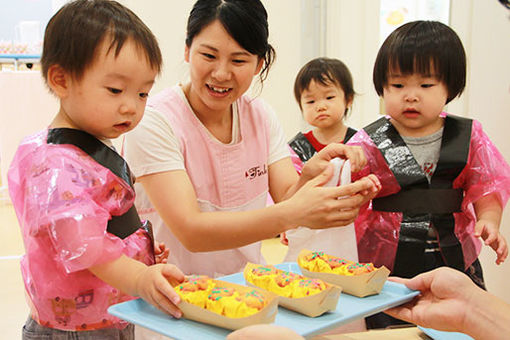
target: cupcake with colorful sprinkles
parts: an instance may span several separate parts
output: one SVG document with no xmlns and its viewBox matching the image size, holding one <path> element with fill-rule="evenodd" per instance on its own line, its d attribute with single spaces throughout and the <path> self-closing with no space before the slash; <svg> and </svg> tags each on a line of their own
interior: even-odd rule
<svg viewBox="0 0 510 340">
<path fill-rule="evenodd" d="M 341 292 L 340 288 L 326 283 L 319 279 L 309 278 L 296 273 L 279 269 L 273 266 L 248 263 L 245 267 L 244 272 L 245 281 L 250 285 L 258 287 L 278 295 L 279 306 L 281 306 L 309 316 L 314 317 L 335 309 Z"/>
<path fill-rule="evenodd" d="M 225 283 L 221 281 L 214 280 L 206 276 L 200 275 L 193 275 L 187 277 L 183 283 L 174 287 L 175 291 L 179 294 L 183 301 L 223 316 L 230 318 L 243 318 L 257 313 L 267 305 L 267 298 L 259 292 L 251 288 L 240 286 L 236 287 L 232 284 Z"/>
<path fill-rule="evenodd" d="M 345 293 L 360 297 L 377 294 L 382 290 L 390 271 L 385 267 L 375 268 L 372 263 L 361 263 L 327 254 L 321 251 L 312 251 L 304 249 L 299 254 L 297 262 L 301 270 L 304 275 L 322 280 L 326 282 L 340 286 Z"/>
</svg>

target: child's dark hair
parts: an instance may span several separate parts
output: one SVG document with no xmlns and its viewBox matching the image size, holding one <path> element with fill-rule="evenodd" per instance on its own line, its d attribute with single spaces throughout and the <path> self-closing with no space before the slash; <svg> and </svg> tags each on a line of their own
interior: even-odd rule
<svg viewBox="0 0 510 340">
<path fill-rule="evenodd" d="M 314 81 L 324 85 L 335 84 L 343 89 L 346 104 L 354 99 L 355 92 L 353 88 L 353 82 L 351 74 L 346 65 L 341 61 L 337 59 L 321 57 L 311 60 L 301 68 L 296 77 L 294 85 L 294 92 L 295 98 L 301 110 L 301 98 L 302 94 L 309 86 L 312 81 Z"/>
<path fill-rule="evenodd" d="M 81 78 L 85 70 L 93 63 L 98 47 L 107 38 L 112 38 L 108 51 L 114 49 L 116 57 L 127 39 L 133 39 L 138 46 L 144 50 L 148 61 L 153 69 L 160 72 L 162 65 L 162 56 L 156 38 L 149 29 L 132 11 L 115 1 L 105 0 L 77 0 L 64 5 L 50 20 L 46 28 L 45 32 L 41 62 L 43 78 L 47 78 L 48 69 L 53 65 L 58 65 L 71 74 L 77 79 Z"/>
<path fill-rule="evenodd" d="M 379 51 L 374 65 L 373 80 L 376 91 L 381 97 L 383 93 L 383 88 L 388 85 L 388 76 L 392 71 L 397 71 L 404 75 L 416 73 L 424 75 L 434 75 L 445 84 L 448 90 L 447 103 L 462 93 L 465 87 L 466 77 L 466 57 L 464 48 L 459 37 L 451 28 L 444 24 L 436 21 L 414 21 L 401 26 L 391 33 L 384 42 Z"/>
<path fill-rule="evenodd" d="M 268 42 L 269 31 L 268 28 L 267 13 L 262 3 L 258 0 L 199 0 L 194 4 L 188 19 L 185 44 L 190 47 L 195 36 L 200 33 L 202 29 L 211 23 L 215 20 L 219 20 L 225 29 L 241 47 L 252 54 L 257 56 L 264 61 L 263 67 L 260 73 L 260 78 L 261 84 L 267 77 L 268 72 L 275 59 L 276 54 L 274 49 Z"/>
</svg>

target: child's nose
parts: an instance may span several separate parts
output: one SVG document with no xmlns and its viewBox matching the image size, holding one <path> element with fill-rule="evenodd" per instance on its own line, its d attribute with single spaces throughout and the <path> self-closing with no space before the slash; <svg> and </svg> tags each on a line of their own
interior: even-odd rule
<svg viewBox="0 0 510 340">
<path fill-rule="evenodd" d="M 126 95 L 126 97 L 123 101 L 120 107 L 120 110 L 121 114 L 132 114 L 136 112 L 136 100 L 130 97 L 127 97 Z"/>
<path fill-rule="evenodd" d="M 418 95 L 415 91 L 409 90 L 411 91 L 406 92 L 404 97 L 405 101 L 409 102 L 413 102 L 418 101 Z"/>
<path fill-rule="evenodd" d="M 316 110 L 319 112 L 325 111 L 327 108 L 326 104 L 322 101 L 318 101 L 317 103 Z"/>
</svg>

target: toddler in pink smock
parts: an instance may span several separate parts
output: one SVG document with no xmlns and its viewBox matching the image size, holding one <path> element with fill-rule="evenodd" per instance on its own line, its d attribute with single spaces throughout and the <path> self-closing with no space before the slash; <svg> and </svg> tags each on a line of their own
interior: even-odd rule
<svg viewBox="0 0 510 340">
<path fill-rule="evenodd" d="M 8 173 L 9 190 L 22 232 L 26 252 L 21 261 L 21 269 L 31 313 L 23 329 L 23 339 L 134 339 L 134 326 L 109 315 L 106 309 L 113 304 L 139 296 L 160 309 L 180 318 L 181 313 L 176 306 L 180 301 L 171 285 L 185 280 L 183 274 L 174 266 L 162 263 L 154 265 L 155 250 L 162 255 L 160 247 L 154 248 L 150 223 L 141 221 L 134 206 L 133 178 L 126 162 L 113 148 L 110 140 L 135 127 L 143 116 L 147 95 L 161 67 L 161 54 L 154 36 L 135 14 L 117 2 L 100 0 L 80 1 L 69 2 L 53 16 L 46 29 L 41 63 L 43 76 L 49 88 L 60 99 L 60 108 L 49 128 L 25 139 L 19 147 Z"/>
<path fill-rule="evenodd" d="M 361 146 L 367 158 L 369 171 L 377 176 L 384 186 L 371 203 L 362 208 L 355 222 L 359 258 L 360 262 L 372 262 L 377 266 L 385 265 L 392 271 L 392 275 L 409 278 L 441 266 L 449 266 L 465 273 L 480 287 L 485 288 L 482 269 L 478 257 L 482 245 L 480 238 L 496 252 L 496 264 L 502 263 L 508 255 L 507 242 L 499 230 L 502 212 L 510 194 L 510 167 L 484 132 L 480 123 L 474 120 L 445 113 L 444 106 L 463 92 L 466 79 L 466 59 L 461 40 L 449 26 L 434 21 L 415 21 L 403 25 L 390 34 L 381 47 L 374 66 L 374 84 L 378 94 L 383 97 L 387 116 L 379 119 L 358 132 L 349 142 Z M 368 328 L 383 328 L 399 322 L 381 314 L 367 318 Z"/>
<path fill-rule="evenodd" d="M 81 329 L 86 330 L 102 328 L 113 325 L 126 326 L 106 312 L 109 305 L 132 299 L 98 278 L 87 269 L 94 265 L 111 261 L 123 254 L 149 265 L 153 263 L 152 243 L 148 232 L 142 228 L 135 210 L 131 211 L 134 200 L 134 191 L 130 184 L 129 172 L 115 174 L 115 163 L 125 164 L 120 156 L 92 136 L 74 129 L 49 129 L 25 139 L 19 147 L 9 173 L 9 188 L 14 206 L 21 224 L 26 253 L 21 262 L 22 273 L 32 312 L 32 317 L 42 325 L 53 328 L 72 330 Z M 70 137 L 85 140 L 89 146 L 94 141 L 98 151 L 90 155 L 75 145 L 69 143 Z M 104 166 L 97 161 L 98 152 L 107 154 Z M 59 140 L 66 140 L 64 145 Z M 131 221 L 131 226 L 124 221 Z"/>
</svg>

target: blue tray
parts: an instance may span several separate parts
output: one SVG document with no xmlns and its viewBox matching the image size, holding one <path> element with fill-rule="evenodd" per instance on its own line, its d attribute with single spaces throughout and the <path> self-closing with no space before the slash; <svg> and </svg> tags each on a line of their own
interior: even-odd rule
<svg viewBox="0 0 510 340">
<path fill-rule="evenodd" d="M 341 294 L 336 311 L 326 313 L 316 318 L 311 318 L 280 307 L 274 324 L 290 328 L 305 337 L 311 337 L 358 319 L 368 316 L 409 301 L 420 293 L 409 289 L 403 285 L 393 282 L 387 281 L 380 294 L 361 298 L 345 294 Z M 111 306 L 108 310 L 110 314 L 135 324 L 152 330 L 175 339 L 223 339 L 232 331 L 225 329 L 185 319 L 175 319 L 161 312 L 141 299 L 137 299 Z M 222 277 L 218 279 L 234 283 L 246 285 L 242 272 L 231 275 Z M 296 262 L 279 264 L 275 266 L 280 269 L 301 274 L 300 269 Z"/>
<path fill-rule="evenodd" d="M 473 340 L 473 338 L 463 333 L 453 332 L 439 331 L 434 329 L 428 328 L 417 326 L 421 330 L 428 336 L 435 340 Z"/>
</svg>

